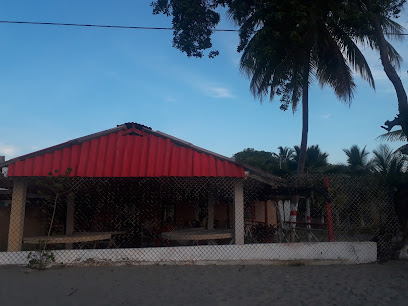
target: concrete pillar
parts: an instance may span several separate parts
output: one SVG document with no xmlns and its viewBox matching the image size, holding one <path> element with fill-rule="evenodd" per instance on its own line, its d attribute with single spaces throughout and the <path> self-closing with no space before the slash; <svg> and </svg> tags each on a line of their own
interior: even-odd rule
<svg viewBox="0 0 408 306">
<path fill-rule="evenodd" d="M 307 236 L 308 242 L 311 242 L 312 238 L 311 227 L 310 223 L 311 223 L 310 203 L 310 199 L 308 197 L 306 200 L 306 219 L 307 227 L 306 225 L 307 231 Z"/>
<path fill-rule="evenodd" d="M 207 228 L 209 229 L 213 229 L 214 227 L 214 195 L 212 191 L 210 191 L 208 195 L 208 224 Z"/>
<path fill-rule="evenodd" d="M 244 200 L 243 183 L 244 182 L 240 181 L 234 185 L 234 220 L 235 244 L 239 245 L 243 245 L 244 243 L 244 235 L 245 231 L 244 220 Z"/>
<path fill-rule="evenodd" d="M 74 222 L 75 202 L 75 195 L 71 192 L 67 197 L 67 203 L 66 222 L 66 226 L 65 231 L 67 236 L 71 236 L 73 234 L 74 230 Z M 65 249 L 72 249 L 73 247 L 73 243 L 66 243 L 65 245 Z"/>
<path fill-rule="evenodd" d="M 299 200 L 300 196 L 296 195 L 292 197 L 292 200 L 290 204 L 290 214 L 289 218 L 290 226 L 290 242 L 295 242 L 296 232 L 297 213 Z"/>
<path fill-rule="evenodd" d="M 27 181 L 23 179 L 16 179 L 14 182 L 10 218 L 8 237 L 8 252 L 21 251 L 22 245 L 24 226 L 25 208 L 27 189 Z"/>
</svg>

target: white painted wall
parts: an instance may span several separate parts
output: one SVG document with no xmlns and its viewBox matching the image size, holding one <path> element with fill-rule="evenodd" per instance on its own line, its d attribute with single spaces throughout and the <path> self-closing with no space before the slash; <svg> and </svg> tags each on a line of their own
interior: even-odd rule
<svg viewBox="0 0 408 306">
<path fill-rule="evenodd" d="M 112 249 L 60 250 L 54 251 L 56 263 L 73 264 L 114 263 L 151 264 L 208 264 L 261 263 L 280 264 L 289 262 L 302 262 L 306 264 L 332 263 L 357 264 L 375 262 L 377 258 L 377 244 L 373 242 L 320 242 L 318 243 L 302 243 L 268 244 L 229 245 L 176 247 L 125 249 Z M 15 264 L 24 265 L 28 263 L 27 256 L 29 252 L 2 252 L 0 256 L 0 265 Z"/>
</svg>

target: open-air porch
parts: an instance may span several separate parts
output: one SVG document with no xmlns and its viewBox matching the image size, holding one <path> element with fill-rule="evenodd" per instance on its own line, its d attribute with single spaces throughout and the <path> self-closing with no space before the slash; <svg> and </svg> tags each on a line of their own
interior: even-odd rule
<svg viewBox="0 0 408 306">
<path fill-rule="evenodd" d="M 386 220 L 384 212 L 390 215 L 385 197 L 371 187 L 362 193 L 349 178 L 334 180 L 331 194 L 337 198 L 330 198 L 322 178 L 312 180 L 300 189 L 295 187 L 294 180 L 278 178 L 250 166 L 240 164 L 231 159 L 192 145 L 179 139 L 135 123 L 128 123 L 109 130 L 87 136 L 7 161 L 0 166 L 7 169 L 8 177 L 1 179 L 0 219 L 5 220 L 0 227 L 1 262 L 23 262 L 30 251 L 41 248 L 51 250 L 66 263 L 92 259 L 161 262 L 178 258 L 183 261 L 241 260 L 312 260 L 318 258 L 326 260 L 371 260 L 376 257 L 376 243 L 366 243 L 361 251 L 367 255 L 357 254 L 359 249 L 351 241 L 366 241 L 371 239 Z M 291 198 L 295 195 L 302 196 L 298 207 L 292 207 Z M 349 191 L 357 192 L 364 202 L 357 204 L 355 194 Z M 289 238 L 289 233 L 294 233 L 295 249 Z M 371 226 L 361 227 L 362 221 Z"/>
</svg>

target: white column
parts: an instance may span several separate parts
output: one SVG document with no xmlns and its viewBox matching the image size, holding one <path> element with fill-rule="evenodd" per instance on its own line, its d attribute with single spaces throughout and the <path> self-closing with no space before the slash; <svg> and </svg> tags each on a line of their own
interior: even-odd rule
<svg viewBox="0 0 408 306">
<path fill-rule="evenodd" d="M 67 197 L 67 204 L 66 223 L 66 227 L 65 231 L 67 236 L 71 236 L 73 234 L 74 230 L 74 222 L 75 202 L 75 195 L 71 192 Z M 66 243 L 65 245 L 65 249 L 71 249 L 73 248 L 73 244 L 71 243 Z"/>
<path fill-rule="evenodd" d="M 290 204 L 290 214 L 289 218 L 290 226 L 290 242 L 295 242 L 296 232 L 297 213 L 299 200 L 299 196 L 296 195 L 292 197 L 292 200 Z"/>
<path fill-rule="evenodd" d="M 306 214 L 307 232 L 307 236 L 308 242 L 311 242 L 312 238 L 311 227 L 310 222 L 311 224 L 310 204 L 310 200 L 308 197 L 306 200 Z"/>
<path fill-rule="evenodd" d="M 14 183 L 11 208 L 9 228 L 8 237 L 8 252 L 21 251 L 22 245 L 24 226 L 25 208 L 27 189 L 27 182 L 23 179 L 16 179 Z"/>
<path fill-rule="evenodd" d="M 243 183 L 244 182 L 240 181 L 234 185 L 234 220 L 235 244 L 239 245 L 243 245 L 244 243 L 244 234 L 245 230 L 244 223 L 244 200 Z"/>
<path fill-rule="evenodd" d="M 208 217 L 207 222 L 208 220 L 208 224 L 207 228 L 209 229 L 213 229 L 214 227 L 214 195 L 212 191 L 210 191 L 208 195 Z"/>
</svg>

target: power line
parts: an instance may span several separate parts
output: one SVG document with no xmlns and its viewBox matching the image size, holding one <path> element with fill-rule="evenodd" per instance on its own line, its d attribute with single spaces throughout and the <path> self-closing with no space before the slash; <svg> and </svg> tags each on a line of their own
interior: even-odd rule
<svg viewBox="0 0 408 306">
<path fill-rule="evenodd" d="M 46 22 L 24 21 L 14 21 L 0 20 L 0 23 L 7 24 L 14 24 L 37 25 L 41 25 L 62 26 L 85 27 L 109 28 L 125 29 L 148 30 L 173 30 L 173 28 L 167 27 L 153 27 L 133 26 L 111 25 L 86 24 L 66 23 Z M 233 29 L 213 29 L 213 31 L 218 32 L 239 32 L 239 30 Z M 384 33 L 388 35 L 401 36 L 408 36 L 408 33 L 404 33 L 396 34 Z"/>
<path fill-rule="evenodd" d="M 109 28 L 127 29 L 148 30 L 173 30 L 173 28 L 165 27 L 153 27 L 133 26 L 111 25 L 84 24 L 68 23 L 45 22 L 23 21 L 12 21 L 0 20 L 0 23 L 7 24 L 18 24 L 41 25 L 63 26 L 86 27 Z M 213 31 L 222 32 L 239 32 L 239 30 L 229 29 L 213 29 Z"/>
</svg>

